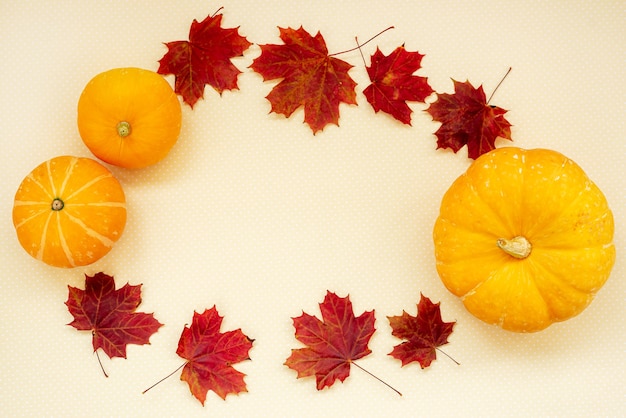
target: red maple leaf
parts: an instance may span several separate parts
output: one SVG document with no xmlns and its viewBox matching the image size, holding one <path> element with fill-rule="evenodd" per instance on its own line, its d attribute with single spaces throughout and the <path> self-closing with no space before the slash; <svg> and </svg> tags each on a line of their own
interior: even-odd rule
<svg viewBox="0 0 626 418">
<path fill-rule="evenodd" d="M 442 322 L 439 303 L 433 304 L 429 298 L 422 295 L 417 308 L 417 313 L 415 317 L 403 312 L 402 316 L 388 317 L 392 330 L 392 335 L 407 341 L 397 345 L 389 355 L 402 361 L 402 366 L 415 361 L 419 362 L 421 368 L 427 368 L 436 357 L 436 348 L 448 343 L 447 339 L 451 333 L 456 322 Z"/>
<path fill-rule="evenodd" d="M 189 41 L 177 41 L 166 43 L 168 51 L 159 61 L 160 65 L 157 72 L 164 75 L 175 74 L 175 92 L 182 96 L 183 100 L 193 108 L 198 99 L 203 97 L 205 85 L 209 84 L 220 94 L 225 90 L 233 90 L 238 88 L 237 77 L 241 72 L 231 63 L 231 58 L 242 55 L 245 50 L 252 44 L 238 34 L 238 28 L 232 28 L 226 29 L 221 27 L 222 14 L 216 14 L 207 18 L 200 22 L 194 19 L 189 32 Z"/>
<path fill-rule="evenodd" d="M 400 46 L 386 57 L 378 48 L 371 58 L 371 67 L 366 67 L 371 83 L 363 92 L 369 102 L 376 112 L 384 111 L 403 123 L 410 125 L 412 111 L 407 104 L 406 101 L 424 102 L 433 92 L 425 77 L 413 75 L 421 66 L 421 61 L 424 55 L 414 52 L 406 51 L 405 46 Z"/>
<path fill-rule="evenodd" d="M 318 390 L 329 387 L 338 379 L 343 382 L 349 375 L 351 362 L 372 353 L 367 344 L 375 330 L 374 325 L 375 320 L 374 311 L 366 312 L 355 318 L 349 297 L 341 298 L 332 292 L 327 292 L 324 302 L 319 304 L 323 321 L 305 313 L 296 318 L 292 318 L 295 329 L 295 337 L 308 347 L 293 350 L 284 364 L 297 372 L 297 378 L 315 376 Z"/>
<path fill-rule="evenodd" d="M 437 100 L 431 104 L 426 111 L 431 114 L 433 120 L 443 123 L 435 133 L 438 139 L 437 148 L 451 148 L 455 153 L 467 143 L 469 158 L 475 159 L 487 152 L 495 149 L 495 140 L 499 137 L 511 140 L 510 123 L 502 116 L 508 111 L 499 107 L 488 105 L 482 85 L 477 90 L 467 81 L 462 83 L 454 80 L 455 94 L 437 94 Z"/>
<path fill-rule="evenodd" d="M 262 76 L 264 80 L 282 79 L 266 97 L 271 102 L 271 111 L 288 117 L 299 107 L 304 106 L 304 120 L 310 127 L 314 134 L 330 123 L 338 125 L 340 103 L 356 104 L 355 83 L 348 73 L 352 65 L 329 55 L 324 39 L 319 32 L 313 37 L 301 27 L 297 30 L 279 28 L 281 38 L 284 44 L 280 45 L 269 44 L 261 46 L 261 55 L 255 59 L 250 67 Z"/>
<path fill-rule="evenodd" d="M 233 364 L 249 359 L 248 353 L 252 345 L 253 340 L 244 335 L 240 329 L 221 333 L 220 329 L 223 317 L 219 316 L 215 306 L 201 314 L 194 312 L 192 323 L 190 327 L 185 327 L 181 335 L 178 346 L 177 354 L 186 360 L 181 376 L 181 380 L 186 381 L 192 394 L 204 405 L 208 390 L 212 390 L 223 399 L 230 393 L 236 394 L 247 390 L 244 380 L 244 374 L 234 369 Z"/>
<path fill-rule="evenodd" d="M 85 291 L 68 285 L 69 293 L 68 299 L 65 303 L 75 320 L 68 324 L 79 330 L 92 330 L 94 352 L 100 347 L 110 358 L 117 357 L 126 358 L 126 344 L 133 344 L 141 345 L 149 343 L 149 339 L 162 325 L 154 318 L 152 313 L 134 312 L 141 302 L 141 285 L 132 286 L 127 284 L 116 291 L 113 277 L 100 272 L 91 277 L 86 274 Z"/>
</svg>

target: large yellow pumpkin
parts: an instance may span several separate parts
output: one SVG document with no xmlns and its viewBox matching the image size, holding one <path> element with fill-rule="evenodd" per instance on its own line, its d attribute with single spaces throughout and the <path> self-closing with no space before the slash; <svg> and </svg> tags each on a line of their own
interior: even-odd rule
<svg viewBox="0 0 626 418">
<path fill-rule="evenodd" d="M 128 168 L 140 168 L 157 163 L 167 155 L 179 137 L 182 116 L 180 103 L 173 89 L 162 76 L 152 71 L 136 68 L 116 68 L 96 75 L 85 87 L 79 99 L 77 120 L 79 132 L 83 141 L 96 157 L 110 164 Z"/>
<path fill-rule="evenodd" d="M 39 165 L 22 181 L 15 195 L 13 211 L 13 221 L 20 244 L 32 256 L 50 265 L 60 267 L 73 267 L 91 264 L 107 254 L 122 234 L 126 221 L 125 195 L 120 184 L 108 169 L 96 161 L 88 158 L 61 156 L 47 161 Z"/>
<path fill-rule="evenodd" d="M 447 289 L 461 298 L 466 308 L 479 319 L 511 331 L 530 332 L 541 330 L 553 323 L 571 318 L 585 309 L 608 278 L 615 260 L 615 249 L 613 244 L 614 220 L 604 195 L 576 163 L 557 152 L 543 149 L 523 150 L 512 146 L 491 151 L 478 158 L 451 186 L 442 199 L 439 216 L 434 227 L 434 240 L 437 271 Z"/>
</svg>

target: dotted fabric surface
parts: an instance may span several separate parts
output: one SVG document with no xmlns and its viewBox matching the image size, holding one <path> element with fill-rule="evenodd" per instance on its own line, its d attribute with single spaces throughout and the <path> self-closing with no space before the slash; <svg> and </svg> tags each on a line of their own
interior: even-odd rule
<svg viewBox="0 0 626 418">
<path fill-rule="evenodd" d="M 624 247 L 626 133 L 626 6 L 623 1 L 585 2 L 443 2 L 304 2 L 296 8 L 290 1 L 225 1 L 220 3 L 152 1 L 67 1 L 60 2 L 26 1 L 0 3 L 0 115 L 3 179 L 0 185 L 0 262 L 4 271 L 0 284 L 0 400 L 5 416 L 361 416 L 613 416 L 621 414 L 626 396 L 625 330 L 621 321 L 625 314 Z M 507 110 L 515 146 L 556 149 L 576 161 L 604 192 L 615 215 L 618 258 L 610 279 L 587 310 L 572 320 L 529 335 L 509 333 L 476 321 L 438 280 L 433 253 L 432 228 L 443 192 L 470 165 L 465 147 L 458 154 L 436 149 L 435 124 L 423 110 L 427 105 L 412 103 L 412 126 L 404 126 L 383 114 L 375 114 L 361 93 L 369 81 L 358 50 L 339 57 L 355 66 L 350 73 L 357 83 L 357 106 L 341 105 L 340 127 L 330 126 L 314 136 L 297 110 L 289 119 L 273 114 L 265 97 L 273 86 L 246 67 L 261 53 L 258 44 L 279 43 L 277 27 L 300 27 L 314 34 L 320 30 L 331 52 L 344 51 L 390 25 L 396 26 L 362 49 L 367 61 L 378 45 L 386 55 L 398 46 L 425 54 L 420 72 L 437 92 L 452 92 L 452 79 L 483 85 L 488 96 L 510 65 L 513 70 L 491 101 Z M 108 256 L 90 266 L 71 270 L 54 269 L 34 260 L 19 246 L 11 220 L 12 197 L 21 181 L 37 164 L 58 155 L 92 156 L 77 135 L 76 106 L 82 87 L 96 74 L 114 67 L 133 66 L 155 70 L 166 49 L 162 42 L 186 39 L 192 19 L 201 20 L 223 5 L 224 27 L 235 27 L 255 45 L 234 62 L 240 70 L 239 90 L 218 95 L 210 86 L 193 110 L 184 104 L 181 138 L 166 159 L 154 166 L 134 171 L 110 167 L 128 195 L 127 230 Z M 404 393 L 401 397 L 354 367 L 348 380 L 318 393 L 313 379 L 299 379 L 283 363 L 297 343 L 291 319 L 304 311 L 316 315 L 327 289 L 351 298 L 356 314 L 375 309 L 377 330 L 370 343 L 373 353 L 358 363 Z M 84 275 L 103 271 L 116 277 L 117 285 L 144 283 L 140 311 L 153 313 L 164 325 L 147 346 L 129 346 L 127 360 L 99 355 L 110 377 L 104 379 L 91 346 L 91 335 L 66 326 L 72 319 L 65 306 L 68 286 L 84 287 Z M 141 391 L 183 364 L 175 352 L 182 329 L 194 314 L 215 305 L 224 318 L 223 331 L 238 328 L 255 340 L 250 360 L 235 366 L 246 375 L 248 392 L 222 400 L 210 392 L 204 409 L 176 374 L 142 396 Z M 415 364 L 400 368 L 400 362 L 387 355 L 400 340 L 392 337 L 386 316 L 414 313 L 421 293 L 440 303 L 444 321 L 458 321 L 445 352 L 461 363 L 460 367 L 442 355 L 425 371 Z"/>
</svg>

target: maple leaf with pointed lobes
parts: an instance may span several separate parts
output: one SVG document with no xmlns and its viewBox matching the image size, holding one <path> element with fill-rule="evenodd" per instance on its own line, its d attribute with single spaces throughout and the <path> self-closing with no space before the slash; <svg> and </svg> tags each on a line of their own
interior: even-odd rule
<svg viewBox="0 0 626 418">
<path fill-rule="evenodd" d="M 231 58 L 243 55 L 244 51 L 252 44 L 238 34 L 238 28 L 230 28 L 226 29 L 221 27 L 222 14 L 207 17 L 201 23 L 194 19 L 189 32 L 189 41 L 177 41 L 166 43 L 168 51 L 159 62 L 160 66 L 157 72 L 164 75 L 175 74 L 175 92 L 182 96 L 183 100 L 192 108 L 199 98 L 203 98 L 205 86 L 209 84 L 220 94 L 225 90 L 233 90 L 238 89 L 237 78 L 241 72 L 231 63 Z"/>
<path fill-rule="evenodd" d="M 254 60 L 250 67 L 262 76 L 264 80 L 282 79 L 266 97 L 271 104 L 271 111 L 288 117 L 299 107 L 304 106 L 304 120 L 310 127 L 314 134 L 330 123 L 338 125 L 340 103 L 356 104 L 355 81 L 347 74 L 352 65 L 329 55 L 324 39 L 319 32 L 313 37 L 301 27 L 298 30 L 279 28 L 280 37 L 284 44 L 280 45 L 269 44 L 261 46 L 261 55 Z"/>
<path fill-rule="evenodd" d="M 436 148 L 451 148 L 455 153 L 467 143 L 469 158 L 476 159 L 481 155 L 495 149 L 495 140 L 499 137 L 511 140 L 510 123 L 503 117 L 507 110 L 488 104 L 482 86 L 476 89 L 468 81 L 462 82 L 452 80 L 454 84 L 455 94 L 437 94 L 437 100 L 431 104 L 426 111 L 431 114 L 433 120 L 443 123 L 435 133 L 438 139 Z"/>
<path fill-rule="evenodd" d="M 421 66 L 421 61 L 424 55 L 408 51 L 401 45 L 386 57 L 378 48 L 371 58 L 371 67 L 366 67 L 371 83 L 363 92 L 369 102 L 376 112 L 382 111 L 391 115 L 403 123 L 411 125 L 411 115 L 412 111 L 407 104 L 406 101 L 424 102 L 433 92 L 425 77 L 413 75 Z"/>
<path fill-rule="evenodd" d="M 204 405 L 208 391 L 212 390 L 224 400 L 228 394 L 234 393 L 247 392 L 243 374 L 232 367 L 233 364 L 250 359 L 248 353 L 252 346 L 253 341 L 249 338 L 239 329 L 222 333 L 220 330 L 223 318 L 218 313 L 215 306 L 201 314 L 194 312 L 192 323 L 190 327 L 185 327 L 180 337 L 177 354 L 187 360 L 181 375 L 181 380 L 186 381 L 192 394 Z"/>
<path fill-rule="evenodd" d="M 69 293 L 68 299 L 65 303 L 74 319 L 69 325 L 79 330 L 92 330 L 94 352 L 100 347 L 110 358 L 117 357 L 126 358 L 126 344 L 133 344 L 141 345 L 149 343 L 149 339 L 162 325 L 149 313 L 134 312 L 141 302 L 141 285 L 132 286 L 128 284 L 116 290 L 113 277 L 100 272 L 92 276 L 86 275 L 85 291 L 68 285 Z"/>
<path fill-rule="evenodd" d="M 293 350 L 284 364 L 298 373 L 297 378 L 315 376 L 318 390 L 329 387 L 338 379 L 342 382 L 349 376 L 351 362 L 372 353 L 367 344 L 375 330 L 374 325 L 375 320 L 374 311 L 365 312 L 358 317 L 355 317 L 349 297 L 342 298 L 328 291 L 325 300 L 319 304 L 323 322 L 317 318 L 303 312 L 301 316 L 292 319 L 296 330 L 295 335 L 298 340 L 308 347 Z"/>
<path fill-rule="evenodd" d="M 415 361 L 419 362 L 422 369 L 430 366 L 431 362 L 436 359 L 436 348 L 448 343 L 447 339 L 452 332 L 456 322 L 442 322 L 439 303 L 433 304 L 429 298 L 422 295 L 417 308 L 417 313 L 415 317 L 408 314 L 404 311 L 401 316 L 388 317 L 392 330 L 392 335 L 407 341 L 397 345 L 389 355 L 402 361 L 402 366 Z"/>
</svg>

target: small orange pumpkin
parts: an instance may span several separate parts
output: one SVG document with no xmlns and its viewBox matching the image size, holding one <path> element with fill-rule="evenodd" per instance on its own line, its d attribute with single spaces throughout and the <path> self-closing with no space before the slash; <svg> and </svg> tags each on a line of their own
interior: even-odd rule
<svg viewBox="0 0 626 418">
<path fill-rule="evenodd" d="M 85 87 L 78 101 L 78 127 L 81 138 L 94 155 L 105 162 L 118 166 L 129 168 L 142 168 L 156 163 L 166 156 L 177 141 L 180 132 L 182 115 L 180 102 L 168 82 L 160 75 L 152 71 L 136 68 L 117 68 L 96 75 Z"/>
<path fill-rule="evenodd" d="M 451 186 L 442 199 L 439 216 L 433 228 L 437 271 L 445 286 L 462 299 L 465 306 L 472 314 L 486 322 L 499 325 L 508 330 L 523 332 L 538 331 L 557 321 L 562 321 L 581 313 L 608 278 L 615 260 L 615 248 L 613 244 L 614 220 L 604 195 L 576 163 L 557 152 L 543 149 L 523 150 L 512 146 L 494 150 L 479 157 Z"/>
<path fill-rule="evenodd" d="M 91 264 L 107 254 L 122 234 L 126 221 L 125 195 L 120 184 L 108 169 L 93 159 L 67 156 L 60 156 L 47 161 L 36 167 L 22 182 L 16 192 L 13 209 L 13 221 L 20 244 L 31 256 L 50 265 L 58 267 L 73 267 Z"/>
</svg>

